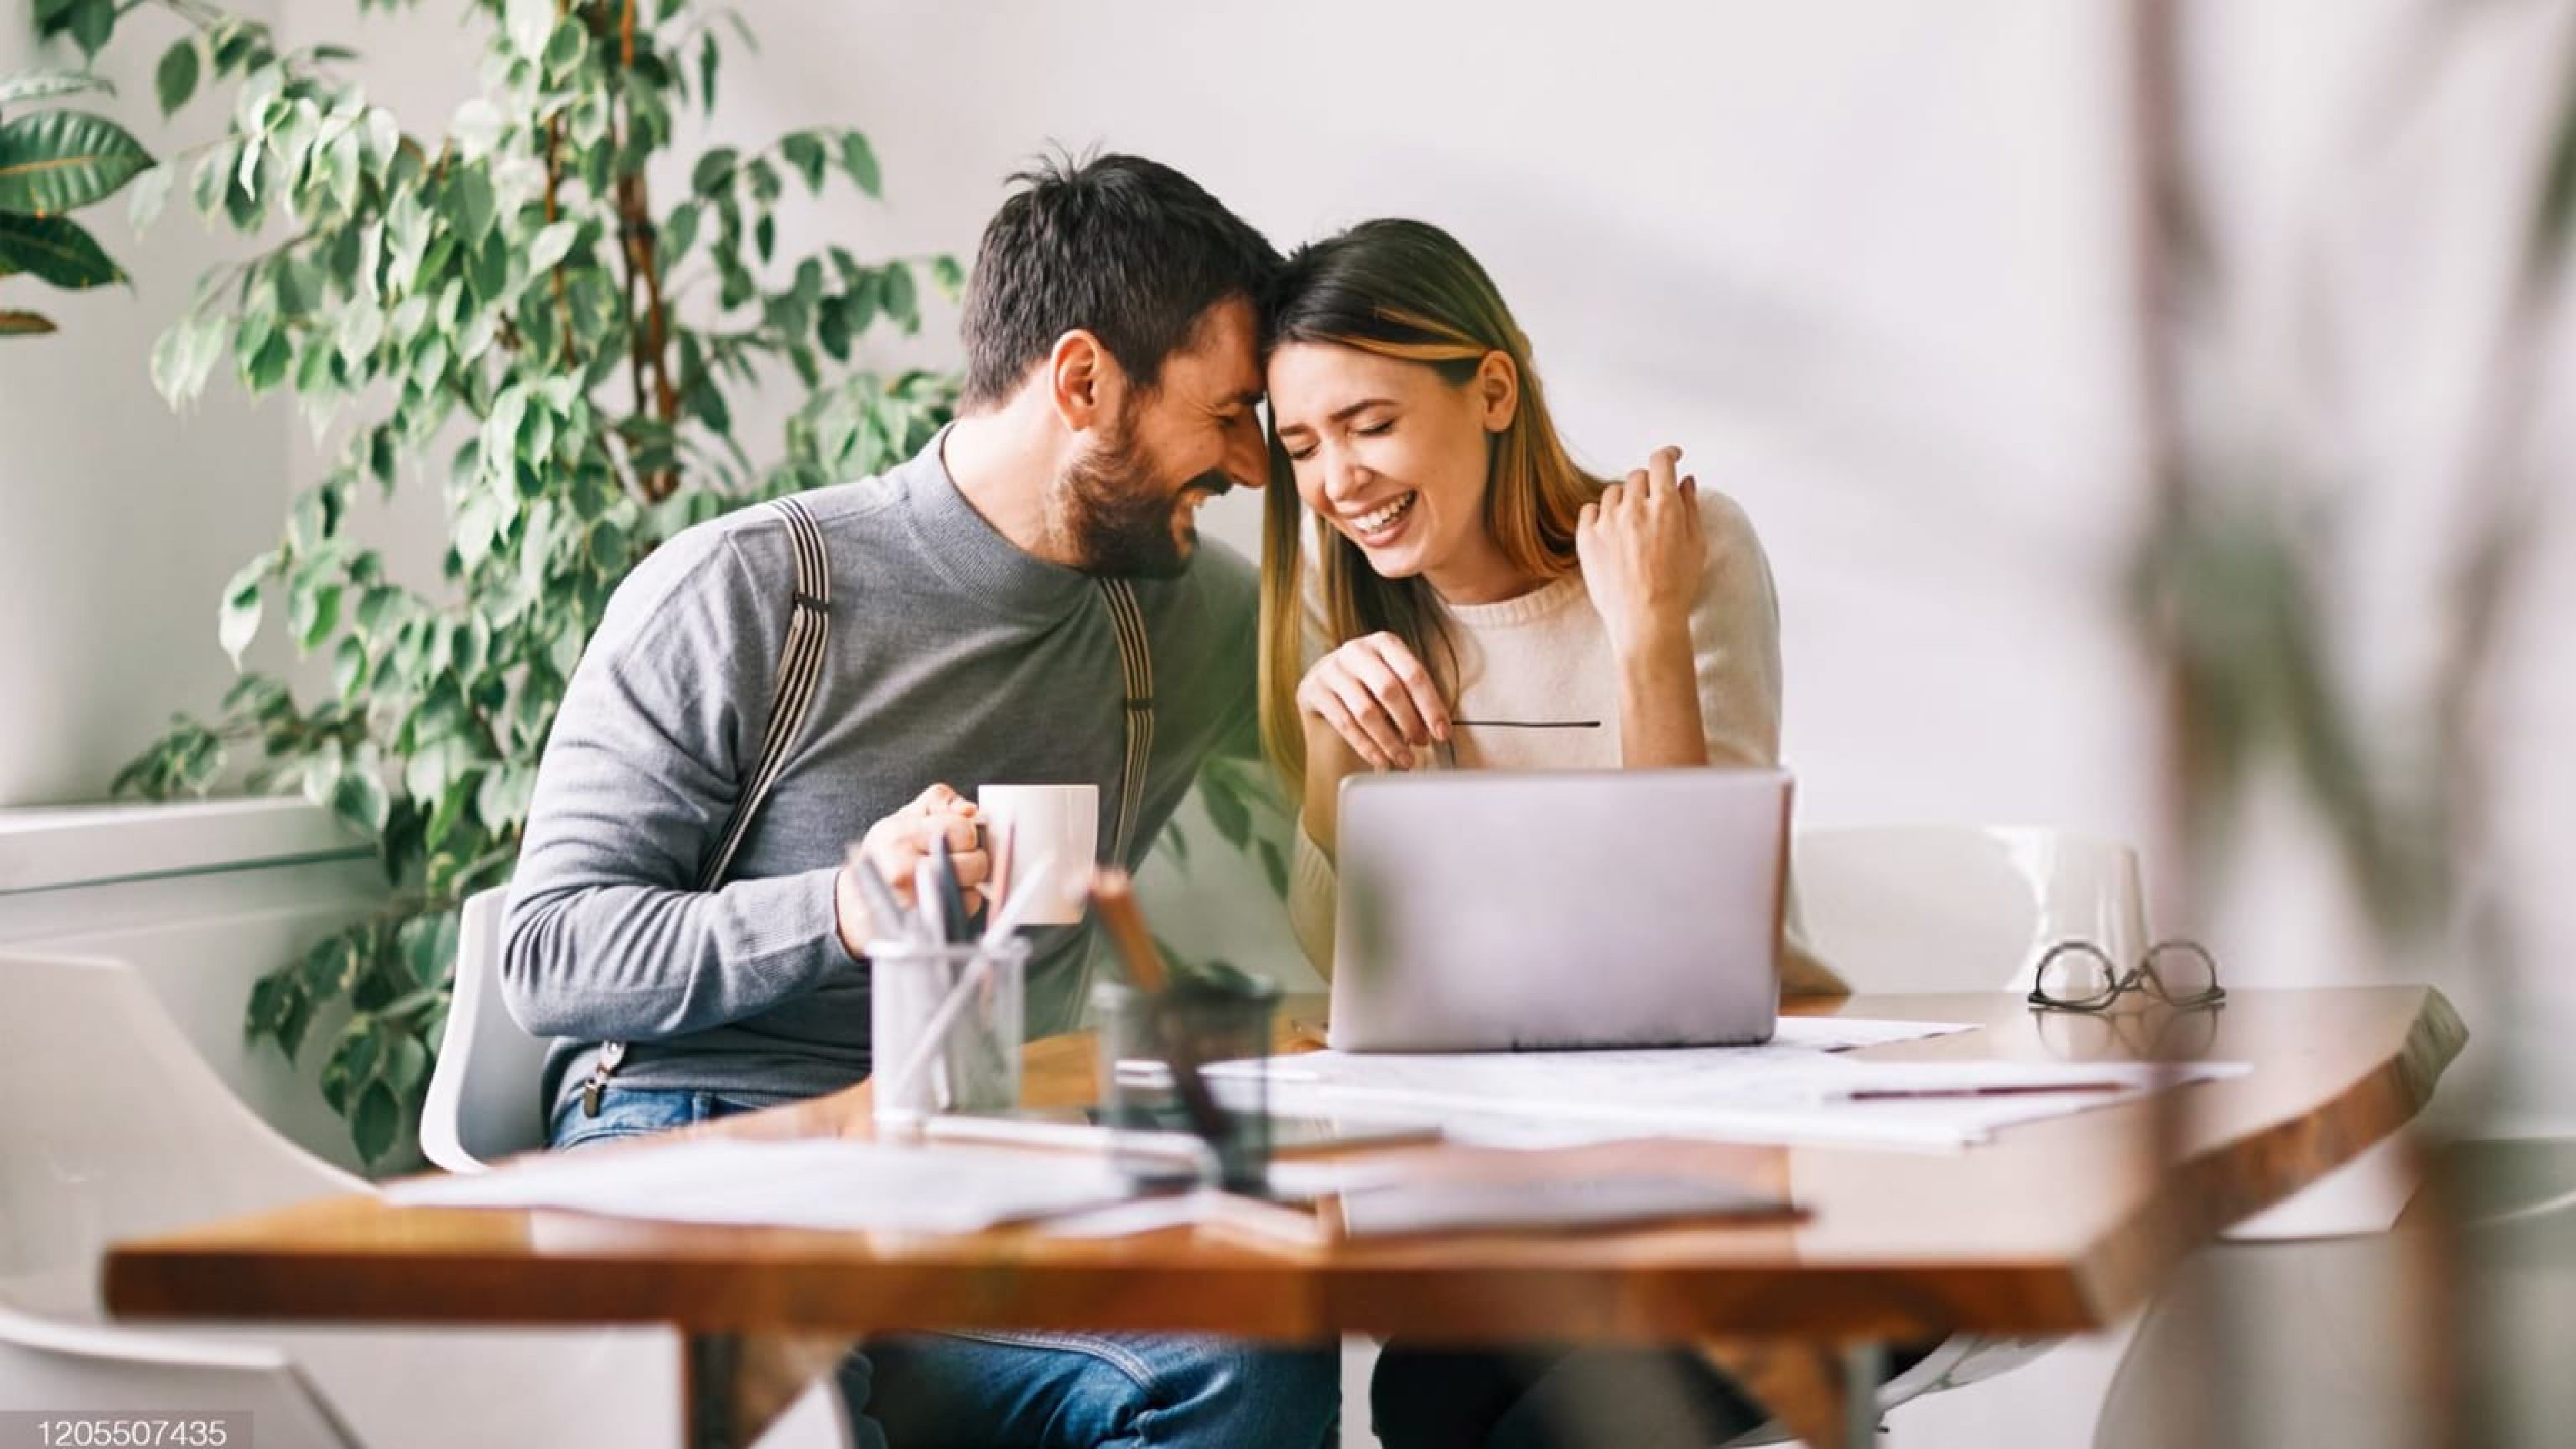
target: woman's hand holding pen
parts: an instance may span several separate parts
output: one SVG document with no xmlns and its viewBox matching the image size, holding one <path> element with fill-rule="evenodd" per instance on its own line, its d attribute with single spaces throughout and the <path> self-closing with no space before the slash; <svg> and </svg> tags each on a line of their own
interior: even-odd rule
<svg viewBox="0 0 2576 1449">
<path fill-rule="evenodd" d="M 991 870 L 990 856 L 978 839 L 979 820 L 976 804 L 945 784 L 935 784 L 902 809 L 872 825 L 860 843 L 859 855 L 875 867 L 904 909 L 915 910 L 915 868 L 934 851 L 935 843 L 944 837 L 969 916 L 980 908 L 981 890 Z M 864 955 L 867 942 L 899 926 L 871 921 L 864 894 L 850 866 L 844 866 L 835 881 L 836 929 L 844 948 L 855 959 Z"/>
<path fill-rule="evenodd" d="M 1577 552 L 1587 592 L 1623 665 L 1659 651 L 1689 652 L 1689 619 L 1708 562 L 1707 544 L 1697 503 L 1695 478 L 1675 478 L 1680 448 L 1668 446 L 1653 453 L 1648 466 L 1609 486 L 1598 502 L 1585 505 L 1578 518 Z"/>
<path fill-rule="evenodd" d="M 1395 633 L 1382 631 L 1346 642 L 1317 661 L 1300 682 L 1295 699 L 1302 714 L 1330 726 L 1360 758 L 1377 769 L 1407 769 L 1414 763 L 1416 748 L 1449 739 L 1450 715 L 1429 671 Z"/>
</svg>

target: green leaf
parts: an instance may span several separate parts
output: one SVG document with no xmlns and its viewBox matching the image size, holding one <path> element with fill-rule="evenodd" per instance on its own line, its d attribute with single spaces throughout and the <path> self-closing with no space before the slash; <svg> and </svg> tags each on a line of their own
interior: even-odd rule
<svg viewBox="0 0 2576 1449">
<path fill-rule="evenodd" d="M 886 268 L 882 274 L 883 286 L 882 307 L 887 316 L 904 327 L 907 332 L 917 331 L 920 325 L 915 280 L 909 267 L 898 264 Z"/>
<path fill-rule="evenodd" d="M 388 1155 L 394 1145 L 402 1116 L 402 1108 L 393 1091 L 380 1079 L 368 1083 L 358 1097 L 355 1111 L 350 1118 L 353 1142 L 364 1162 L 373 1163 Z"/>
<path fill-rule="evenodd" d="M 340 775 L 332 792 L 331 807 L 336 815 L 372 836 L 382 832 L 390 812 L 390 797 L 384 784 L 372 771 L 353 767 Z"/>
<path fill-rule="evenodd" d="M 881 178 L 877 159 L 867 138 L 859 132 L 849 131 L 842 135 L 841 163 L 858 187 L 872 197 L 881 196 Z"/>
<path fill-rule="evenodd" d="M 465 245 L 478 248 L 493 228 L 497 203 L 490 176 L 479 167 L 463 167 L 454 172 L 439 198 L 439 213 L 448 219 Z"/>
<path fill-rule="evenodd" d="M 693 202 L 676 207 L 661 232 L 657 261 L 663 275 L 667 276 L 677 267 L 688 252 L 695 239 L 701 215 L 699 206 Z"/>
<path fill-rule="evenodd" d="M 209 33 L 211 55 L 217 75 L 227 74 L 235 70 L 265 64 L 270 55 L 266 40 L 266 27 L 229 17 L 217 23 Z"/>
<path fill-rule="evenodd" d="M 86 72 L 54 71 L 22 71 L 0 78 L 0 105 L 57 97 L 93 91 L 114 94 L 114 88 L 105 78 Z M 38 6 L 38 18 L 43 19 L 43 6 Z"/>
<path fill-rule="evenodd" d="M 37 313 L 13 310 L 0 310 L 0 337 L 37 335 L 55 332 L 57 328 L 53 322 Z"/>
<path fill-rule="evenodd" d="M 943 254 L 934 258 L 931 264 L 934 284 L 945 298 L 953 301 L 959 297 L 964 286 L 965 276 L 962 268 L 953 256 Z"/>
<path fill-rule="evenodd" d="M 818 137 L 808 131 L 785 136 L 780 143 L 783 157 L 806 181 L 810 189 L 818 194 L 822 188 L 829 160 L 826 148 Z"/>
<path fill-rule="evenodd" d="M 364 366 L 383 339 L 386 315 L 376 307 L 354 303 L 343 308 L 335 339 L 340 354 L 354 375 L 363 375 Z"/>
<path fill-rule="evenodd" d="M 340 640 L 334 652 L 333 677 L 335 691 L 343 702 L 351 702 L 364 681 L 367 663 L 366 648 L 356 636 L 348 635 Z"/>
<path fill-rule="evenodd" d="M 699 57 L 699 70 L 701 86 L 700 105 L 703 113 L 712 114 L 715 105 L 719 64 L 719 47 L 714 35 L 710 32 L 702 40 Z"/>
<path fill-rule="evenodd" d="M 485 777 L 475 802 L 477 813 L 487 826 L 496 830 L 524 821 L 534 789 L 534 771 L 526 767 L 513 765 L 492 772 Z"/>
<path fill-rule="evenodd" d="M 538 233 L 529 250 L 527 265 L 531 274 L 542 275 L 554 269 L 570 251 L 582 228 L 582 222 L 560 221 L 546 227 Z"/>
<path fill-rule="evenodd" d="M 824 298 L 819 305 L 816 317 L 816 338 L 826 352 L 837 361 L 847 361 L 851 339 L 848 302 L 843 296 Z"/>
<path fill-rule="evenodd" d="M 587 32 L 578 20 L 567 17 L 555 27 L 546 45 L 543 64 L 549 76 L 559 78 L 569 75 L 580 62 L 587 49 Z"/>
<path fill-rule="evenodd" d="M 731 179 L 738 159 L 739 152 L 733 147 L 719 147 L 710 150 L 702 155 L 692 171 L 692 190 L 700 196 L 711 196 L 723 188 Z"/>
<path fill-rule="evenodd" d="M 272 565 L 272 556 L 264 555 L 239 570 L 225 588 L 219 619 L 219 640 L 237 670 L 241 667 L 241 655 L 256 634 L 262 615 L 262 585 Z"/>
<path fill-rule="evenodd" d="M 0 261 L 11 271 L 22 271 L 73 291 L 124 280 L 126 275 L 80 224 L 67 217 L 10 217 L 7 211 L 0 211 Z"/>
<path fill-rule="evenodd" d="M 458 155 L 468 164 L 478 163 L 493 151 L 507 122 L 500 109 L 487 99 L 476 97 L 461 104 L 451 119 L 450 131 L 456 143 Z"/>
<path fill-rule="evenodd" d="M 76 43 L 85 56 L 94 58 L 103 48 L 112 34 L 118 12 L 115 0 L 74 0 L 69 15 L 69 27 Z"/>
<path fill-rule="evenodd" d="M 1239 850 L 1246 848 L 1252 834 L 1252 823 L 1247 805 L 1229 788 L 1220 785 L 1214 776 L 1202 778 L 1200 792 L 1210 818 L 1222 837 Z"/>
<path fill-rule="evenodd" d="M 200 61 L 194 40 L 191 36 L 176 42 L 165 52 L 156 69 L 156 93 L 162 113 L 167 116 L 185 105 L 195 92 L 200 74 Z"/>
<path fill-rule="evenodd" d="M 398 945 L 405 966 L 414 981 L 424 988 L 433 988 L 445 983 L 449 976 L 457 943 L 458 915 L 454 910 L 418 916 L 405 922 L 398 932 Z"/>
<path fill-rule="evenodd" d="M 152 351 L 151 374 L 157 391 L 171 407 L 177 408 L 199 393 L 222 347 L 226 320 L 220 313 L 206 312 L 185 317 L 165 332 Z"/>
<path fill-rule="evenodd" d="M 155 166 L 139 174 L 133 184 L 128 203 L 129 224 L 138 235 L 148 232 L 161 213 L 176 174 L 172 166 L 165 164 Z"/>
<path fill-rule="evenodd" d="M 504 24 L 509 44 L 519 54 L 534 60 L 541 57 L 557 20 L 555 0 L 506 0 Z"/>
<path fill-rule="evenodd" d="M 104 117 L 57 109 L 24 116 L 0 124 L 0 211 L 36 216 L 58 215 L 105 198 L 153 163 L 151 157 L 127 131 Z"/>
<path fill-rule="evenodd" d="M 408 1033 L 397 1031 L 382 1054 L 380 1067 L 383 1079 L 398 1097 L 407 1097 L 426 1080 L 430 1065 L 430 1055 L 420 1040 Z"/>
<path fill-rule="evenodd" d="M 289 589 L 289 625 L 295 636 L 299 652 L 308 653 L 317 648 L 337 628 L 342 594 L 340 585 L 311 579 L 308 569 Z"/>
</svg>

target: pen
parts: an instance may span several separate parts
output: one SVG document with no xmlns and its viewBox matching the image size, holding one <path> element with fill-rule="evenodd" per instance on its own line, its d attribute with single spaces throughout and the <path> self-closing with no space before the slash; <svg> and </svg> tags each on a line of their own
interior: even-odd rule
<svg viewBox="0 0 2576 1449">
<path fill-rule="evenodd" d="M 855 842 L 849 849 L 849 867 L 856 877 L 871 920 L 871 936 L 878 940 L 897 941 L 913 938 L 917 930 L 909 912 L 905 911 L 883 875 Z"/>
<path fill-rule="evenodd" d="M 2043 1084 L 2025 1084 L 1908 1089 L 1859 1089 L 1835 1094 L 1839 1100 L 1857 1101 L 1898 1100 L 2120 1092 L 2129 1089 L 2133 1084 L 2114 1081 L 2089 1081 Z"/>
<path fill-rule="evenodd" d="M 1213 1151 L 1225 1139 L 1226 1121 L 1203 1078 L 1189 1032 L 1175 1027 L 1166 990 L 1168 973 L 1136 899 L 1132 880 L 1125 870 L 1115 867 L 1098 867 L 1091 888 L 1092 902 L 1126 968 L 1133 988 L 1148 999 L 1143 1008 L 1172 1078 L 1173 1088 L 1194 1131 Z"/>
<path fill-rule="evenodd" d="M 953 855 L 944 834 L 934 840 L 933 858 L 939 895 L 941 938 L 942 944 L 959 944 L 971 939 L 970 925 L 957 878 Z"/>
<path fill-rule="evenodd" d="M 943 912 L 944 900 L 938 863 L 935 857 L 925 857 L 914 865 L 915 904 L 929 945 L 945 945 L 949 938 L 949 927 Z"/>
<path fill-rule="evenodd" d="M 1167 983 L 1164 964 L 1138 907 L 1130 878 L 1124 870 L 1114 867 L 1100 867 L 1096 872 L 1091 896 L 1101 919 L 1136 988 L 1147 995 L 1159 994 Z"/>
</svg>

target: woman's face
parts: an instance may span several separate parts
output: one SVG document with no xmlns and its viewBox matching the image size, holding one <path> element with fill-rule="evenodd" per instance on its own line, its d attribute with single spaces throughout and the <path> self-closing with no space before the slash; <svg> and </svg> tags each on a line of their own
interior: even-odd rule
<svg viewBox="0 0 2576 1449">
<path fill-rule="evenodd" d="M 1295 485 L 1304 504 L 1362 550 L 1375 573 L 1390 578 L 1424 575 L 1446 596 L 1458 598 L 1444 574 L 1462 583 L 1499 556 L 1482 520 L 1492 433 L 1510 422 L 1514 381 L 1509 360 L 1490 353 L 1478 376 L 1459 386 L 1446 382 L 1432 366 L 1332 344 L 1295 342 L 1274 350 L 1267 372 L 1268 399 L 1276 432 L 1293 465 Z"/>
</svg>

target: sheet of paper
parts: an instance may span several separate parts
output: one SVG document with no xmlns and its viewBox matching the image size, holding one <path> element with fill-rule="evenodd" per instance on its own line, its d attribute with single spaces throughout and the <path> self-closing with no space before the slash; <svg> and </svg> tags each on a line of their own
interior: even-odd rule
<svg viewBox="0 0 2576 1449">
<path fill-rule="evenodd" d="M 836 1141 L 741 1142 L 716 1140 L 673 1144 L 656 1150 L 552 1155 L 486 1174 L 400 1182 L 387 1189 L 387 1200 L 405 1206 L 544 1208 L 677 1222 L 948 1234 L 1123 1201 L 1132 1195 L 1124 1179 L 1101 1157 L 956 1146 L 895 1146 Z"/>
<path fill-rule="evenodd" d="M 2003 1127 L 2134 1099 L 2160 1087 L 2242 1074 L 2241 1064 L 2194 1063 L 2160 1077 L 2156 1068 L 2135 1064 L 2039 1063 L 1985 1059 L 1914 1062 L 1871 1062 L 1837 1054 L 1843 1050 L 1967 1029 L 1943 1024 L 1784 1017 L 1782 1024 L 1811 1023 L 1756 1047 L 1549 1053 L 1347 1054 L 1328 1051 L 1212 1066 L 1218 1077 L 1264 1076 L 1273 1112 L 1335 1116 L 1428 1116 L 1440 1122 L 1448 1139 L 1485 1145 L 1552 1147 L 1647 1136 L 1683 1136 L 1765 1144 L 1815 1144 L 1944 1150 L 1981 1142 Z M 1860 1093 L 2007 1093 L 1872 1099 Z"/>
<path fill-rule="evenodd" d="M 1813 1051 L 1836 1052 L 1980 1030 L 1975 1024 L 1822 1016 L 1781 1016 L 1777 1018 L 1774 1035 L 1768 1046 L 1800 1048 Z"/>
<path fill-rule="evenodd" d="M 1129 1236 L 1175 1227 L 1202 1227 L 1221 1218 L 1223 1193 L 1213 1187 L 1192 1192 L 1160 1194 L 1097 1209 L 1076 1211 L 1046 1219 L 1037 1230 L 1049 1236 L 1084 1238 Z M 1269 1191 L 1287 1201 L 1378 1189 L 1407 1180 L 1409 1175 L 1401 1165 L 1379 1157 L 1365 1155 L 1351 1158 L 1273 1160 L 1268 1173 Z"/>
</svg>

